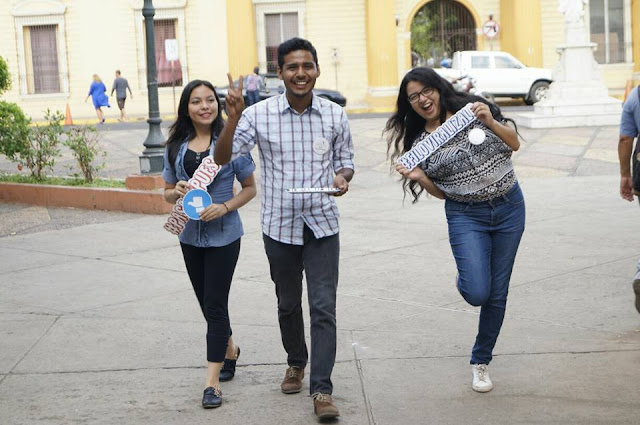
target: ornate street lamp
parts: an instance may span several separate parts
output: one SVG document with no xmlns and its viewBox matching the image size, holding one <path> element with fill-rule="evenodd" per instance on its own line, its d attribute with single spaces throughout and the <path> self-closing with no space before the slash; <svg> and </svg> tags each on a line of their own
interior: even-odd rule
<svg viewBox="0 0 640 425">
<path fill-rule="evenodd" d="M 146 139 L 143 144 L 145 148 L 140 157 L 140 169 L 142 174 L 158 173 L 162 172 L 163 164 L 164 144 L 165 140 L 162 134 L 160 126 L 161 120 L 159 112 L 159 108 L 157 74 L 155 51 L 154 22 L 153 18 L 156 13 L 151 0 L 144 0 L 144 5 L 142 11 L 145 20 L 147 80 L 148 92 L 149 117 L 147 121 L 149 124 L 149 131 Z"/>
</svg>

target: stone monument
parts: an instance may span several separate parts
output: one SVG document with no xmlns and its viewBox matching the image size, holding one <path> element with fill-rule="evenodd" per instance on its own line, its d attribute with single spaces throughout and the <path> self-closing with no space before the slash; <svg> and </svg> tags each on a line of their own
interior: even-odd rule
<svg viewBox="0 0 640 425">
<path fill-rule="evenodd" d="M 621 101 L 608 96 L 608 90 L 602 79 L 599 67 L 592 54 L 597 45 L 589 41 L 585 25 L 583 8 L 588 0 L 558 0 L 559 12 L 563 13 L 565 25 L 565 43 L 557 47 L 560 58 L 553 72 L 553 81 L 545 99 L 535 104 L 533 112 L 513 114 L 518 125 L 533 128 L 543 128 L 618 125 L 620 121 Z"/>
</svg>

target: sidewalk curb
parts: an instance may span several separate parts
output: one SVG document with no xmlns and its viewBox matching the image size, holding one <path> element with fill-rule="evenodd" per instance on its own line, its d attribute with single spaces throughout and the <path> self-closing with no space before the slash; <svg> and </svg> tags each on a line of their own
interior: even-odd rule
<svg viewBox="0 0 640 425">
<path fill-rule="evenodd" d="M 121 121 L 116 118 L 106 118 L 104 124 L 132 123 L 141 122 L 146 122 L 149 118 L 145 116 L 146 117 L 131 117 L 126 121 Z M 94 118 L 81 118 L 77 119 L 73 119 L 71 126 L 92 125 L 96 127 L 100 127 L 102 125 Z M 43 125 L 47 124 L 47 121 L 43 119 L 38 120 L 32 119 L 30 125 L 33 126 Z M 164 121 L 174 121 L 177 117 L 174 115 L 166 115 L 159 117 Z"/>
<path fill-rule="evenodd" d="M 150 214 L 169 214 L 173 206 L 164 200 L 162 193 L 158 191 L 150 191 L 107 188 L 79 187 L 70 186 L 11 183 L 0 182 L 0 201 L 5 202 L 28 204 L 51 207 L 70 207 L 86 209 L 92 209 Z"/>
</svg>

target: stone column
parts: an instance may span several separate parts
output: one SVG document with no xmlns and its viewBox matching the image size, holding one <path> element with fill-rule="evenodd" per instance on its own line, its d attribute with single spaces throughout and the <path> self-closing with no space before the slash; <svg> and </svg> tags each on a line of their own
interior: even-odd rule
<svg viewBox="0 0 640 425">
<path fill-rule="evenodd" d="M 228 49 L 229 71 L 234 78 L 251 73 L 254 67 L 258 65 L 257 44 L 256 36 L 255 11 L 252 0 L 226 0 L 227 41 Z"/>
<path fill-rule="evenodd" d="M 501 0 L 500 4 L 501 44 L 503 50 L 512 54 L 526 65 L 532 67 L 542 67 L 542 37 L 541 6 L 540 1 L 520 0 Z"/>
</svg>

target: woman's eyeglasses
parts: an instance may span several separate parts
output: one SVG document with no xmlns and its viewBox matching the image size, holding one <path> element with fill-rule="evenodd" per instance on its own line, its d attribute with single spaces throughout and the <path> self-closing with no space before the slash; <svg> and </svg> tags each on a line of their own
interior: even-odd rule
<svg viewBox="0 0 640 425">
<path fill-rule="evenodd" d="M 435 89 L 431 87 L 425 87 L 418 93 L 414 93 L 409 96 L 408 97 L 408 101 L 412 104 L 418 102 L 420 98 L 420 96 L 424 96 L 427 97 L 431 95 L 435 92 Z"/>
</svg>

